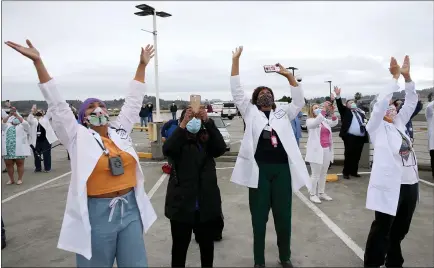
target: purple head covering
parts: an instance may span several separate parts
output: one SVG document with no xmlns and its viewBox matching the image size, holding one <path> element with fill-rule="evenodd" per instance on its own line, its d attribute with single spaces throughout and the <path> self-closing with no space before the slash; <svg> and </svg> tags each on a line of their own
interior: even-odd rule
<svg viewBox="0 0 434 268">
<path fill-rule="evenodd" d="M 99 102 L 103 104 L 106 107 L 105 103 L 101 100 L 96 98 L 89 98 L 85 100 L 80 107 L 78 116 L 78 120 L 80 124 L 83 124 L 85 115 L 85 111 L 88 109 L 89 105 L 95 102 Z"/>
</svg>

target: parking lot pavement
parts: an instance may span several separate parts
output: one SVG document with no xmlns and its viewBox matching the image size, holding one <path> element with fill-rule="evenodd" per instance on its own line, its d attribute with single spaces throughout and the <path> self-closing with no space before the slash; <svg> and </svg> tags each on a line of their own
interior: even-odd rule
<svg viewBox="0 0 434 268">
<path fill-rule="evenodd" d="M 297 266 L 361 267 L 363 263 L 360 256 L 363 252 L 366 239 L 374 213 L 364 208 L 368 177 L 356 178 L 326 184 L 327 193 L 335 199 L 330 202 L 312 206 L 306 199 L 307 194 L 305 189 L 293 196 L 292 237 L 292 262 Z M 8 246 L 2 252 L 2 266 L 10 267 L 17 266 L 25 267 L 36 266 L 75 266 L 75 256 L 71 253 L 59 250 L 56 246 L 63 216 L 69 176 L 64 176 L 56 181 L 12 199 L 2 204 L 2 214 L 5 225 Z M 229 181 L 234 163 L 217 163 L 219 182 L 222 195 L 225 224 L 223 241 L 216 243 L 214 267 L 248 267 L 253 265 L 252 256 L 252 234 L 248 201 L 248 192 L 246 188 L 235 185 Z M 152 194 L 151 200 L 158 215 L 157 220 L 146 235 L 145 239 L 150 267 L 169 266 L 171 242 L 169 221 L 164 217 L 164 201 L 167 184 L 167 176 L 162 176 L 161 163 L 149 163 L 141 163 L 147 179 L 145 185 L 147 192 Z M 432 252 L 434 251 L 433 230 L 434 212 L 433 203 L 433 190 L 431 186 L 420 184 L 420 202 L 416 211 L 410 231 L 403 243 L 403 251 L 406 261 L 404 265 L 410 267 L 428 267 L 434 265 Z M 277 266 L 277 246 L 271 213 L 267 228 L 266 247 L 266 261 L 268 266 Z M 199 268 L 200 258 L 198 246 L 193 239 L 188 254 L 187 266 Z M 58 174 L 44 174 L 46 182 Z M 330 173 L 337 173 L 342 167 L 333 167 Z M 21 191 L 32 187 L 29 183 L 22 185 Z M 4 194 L 12 188 L 2 187 Z M 349 238 L 340 239 L 345 233 Z M 427 171 L 420 176 L 429 176 Z"/>
</svg>

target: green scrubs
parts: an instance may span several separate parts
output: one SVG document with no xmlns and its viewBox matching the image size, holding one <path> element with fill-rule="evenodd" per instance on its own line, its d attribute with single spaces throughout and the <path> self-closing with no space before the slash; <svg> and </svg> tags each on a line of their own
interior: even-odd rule
<svg viewBox="0 0 434 268">
<path fill-rule="evenodd" d="M 277 237 L 277 243 L 279 251 L 279 258 L 281 262 L 289 261 L 291 253 L 290 248 L 291 228 L 292 195 L 291 176 L 288 163 L 282 164 L 259 164 L 259 177 L 258 188 L 249 188 L 249 205 L 252 218 L 252 222 L 254 238 L 254 257 L 255 265 L 265 265 L 265 255 L 264 257 L 265 244 L 266 226 L 270 209 L 272 209 Z"/>
</svg>

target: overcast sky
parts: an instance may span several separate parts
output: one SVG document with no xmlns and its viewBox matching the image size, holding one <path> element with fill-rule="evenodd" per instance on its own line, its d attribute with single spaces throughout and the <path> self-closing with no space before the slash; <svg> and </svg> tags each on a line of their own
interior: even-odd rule
<svg viewBox="0 0 434 268">
<path fill-rule="evenodd" d="M 231 99 L 229 81 L 231 62 L 231 51 L 238 45 L 245 46 L 241 61 L 241 79 L 249 95 L 256 86 L 263 85 L 271 87 L 277 96 L 289 95 L 289 89 L 285 79 L 276 74 L 265 74 L 262 65 L 279 62 L 286 66 L 295 66 L 299 68 L 307 98 L 328 95 L 328 86 L 324 80 L 333 80 L 333 85 L 340 85 L 344 96 L 353 96 L 358 90 L 364 94 L 375 94 L 382 90 L 390 76 L 387 69 L 390 56 L 395 56 L 400 63 L 406 54 L 411 55 L 412 75 L 418 89 L 433 87 L 433 2 L 400 1 L 376 2 L 182 2 L 142 2 L 173 15 L 169 18 L 158 18 L 158 42 L 160 97 L 164 99 L 188 98 L 189 94 L 201 94 L 203 99 Z M 2 41 L 9 40 L 23 44 L 27 37 L 38 48 L 51 75 L 56 78 L 59 88 L 67 99 L 84 99 L 88 97 L 111 99 L 124 96 L 129 81 L 133 78 L 140 54 L 140 47 L 153 42 L 153 35 L 140 29 L 152 30 L 152 17 L 141 17 L 135 16 L 137 2 L 2 2 Z M 43 98 L 38 88 L 36 73 L 30 61 L 2 43 L 2 99 L 18 100 Z M 147 69 L 146 78 L 150 95 L 155 95 L 154 66 L 152 62 Z"/>
</svg>

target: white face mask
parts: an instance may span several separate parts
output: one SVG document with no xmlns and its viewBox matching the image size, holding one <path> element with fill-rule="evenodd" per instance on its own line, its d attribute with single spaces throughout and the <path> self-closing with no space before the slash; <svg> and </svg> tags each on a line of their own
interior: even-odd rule
<svg viewBox="0 0 434 268">
<path fill-rule="evenodd" d="M 100 107 L 98 107 L 94 109 L 92 113 L 88 116 L 86 118 L 90 125 L 95 126 L 103 126 L 107 124 L 109 120 L 108 114 Z"/>
</svg>

